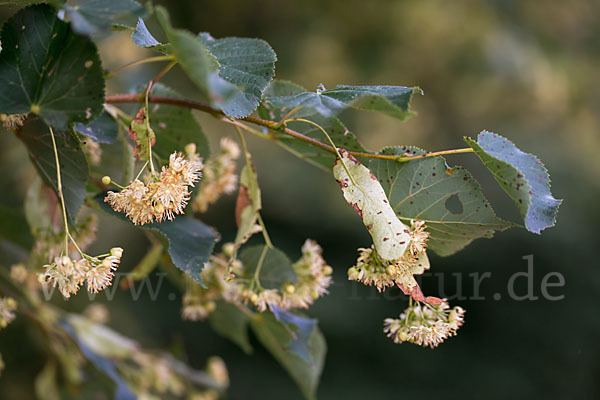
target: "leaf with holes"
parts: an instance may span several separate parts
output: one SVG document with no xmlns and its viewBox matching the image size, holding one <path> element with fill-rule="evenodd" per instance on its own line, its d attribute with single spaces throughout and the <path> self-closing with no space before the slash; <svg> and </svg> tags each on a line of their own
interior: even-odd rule
<svg viewBox="0 0 600 400">
<path fill-rule="evenodd" d="M 456 253 L 475 239 L 483 237 L 491 238 L 496 230 L 502 230 L 515 225 L 497 217 L 489 203 L 485 198 L 478 183 L 463 167 L 448 168 L 443 157 L 429 157 L 403 162 L 371 159 L 368 165 L 378 179 L 388 196 L 391 206 L 399 218 L 405 221 L 416 219 L 425 221 L 430 233 L 429 248 L 440 255 L 445 256 Z M 425 154 L 423 150 L 406 146 L 383 149 L 382 154 L 412 155 Z"/>
<path fill-rule="evenodd" d="M 205 32 L 199 35 L 208 50 L 215 56 L 220 65 L 219 72 L 219 77 L 231 84 L 237 89 L 234 93 L 229 94 L 221 101 L 217 101 L 217 104 L 227 116 L 237 118 L 245 117 L 257 108 L 262 98 L 263 93 L 275 75 L 275 63 L 277 59 L 276 54 L 268 43 L 259 39 L 230 37 L 219 39 L 215 39 Z"/>
<path fill-rule="evenodd" d="M 67 129 L 71 122 L 90 122 L 102 112 L 104 100 L 104 81 L 102 68 L 96 47 L 88 38 L 74 34 L 68 24 L 58 19 L 55 10 L 47 5 L 37 5 L 20 10 L 3 25 L 1 38 L 3 50 L 0 54 L 0 85 L 3 89 L 0 93 L 0 113 L 13 114 L 23 114 L 31 112 L 38 114 L 50 125 L 63 130 Z"/>
<path fill-rule="evenodd" d="M 333 174 L 336 180 L 340 184 L 344 197 L 360 216 L 372 237 L 375 249 L 381 258 L 385 260 L 397 260 L 403 256 L 408 246 L 410 239 L 408 228 L 399 220 L 391 206 L 382 186 L 373 173 L 347 152 L 341 151 L 342 158 L 335 161 L 333 169 Z"/>
<path fill-rule="evenodd" d="M 289 95 L 270 97 L 266 97 L 266 101 L 275 106 L 293 108 L 298 107 L 309 108 L 326 117 L 332 117 L 338 114 L 343 110 L 350 107 L 358 109 L 377 111 L 400 120 L 404 120 L 415 115 L 410 109 L 410 104 L 413 94 L 417 93 L 422 94 L 421 89 L 401 86 L 358 86 L 338 85 L 335 89 L 310 92 L 297 93 Z"/>
<path fill-rule="evenodd" d="M 88 166 L 85 156 L 78 142 L 69 131 L 54 130 L 54 134 L 60 163 L 63 193 L 68 218 L 71 225 L 75 220 L 76 216 L 84 201 L 85 189 L 88 178 Z M 38 117 L 33 116 L 29 118 L 17 132 L 17 136 L 26 146 L 30 157 L 40 176 L 47 185 L 51 187 L 58 196 L 58 190 L 56 164 L 51 136 L 48 126 Z"/>
<path fill-rule="evenodd" d="M 133 25 L 138 17 L 145 13 L 144 7 L 134 0 L 67 0 L 59 12 L 58 16 L 70 23 L 75 32 L 82 35 L 96 35 L 108 33 L 115 24 L 122 25 Z"/>
<path fill-rule="evenodd" d="M 536 156 L 524 152 L 519 149 L 509 140 L 491 132 L 483 131 L 479 134 L 476 142 L 470 138 L 465 138 L 466 143 L 473 148 L 484 164 L 493 175 L 502 188 L 513 200 L 519 209 L 524 221 L 527 230 L 539 234 L 544 229 L 554 226 L 559 207 L 562 201 L 554 198 L 550 190 L 550 179 L 547 171 L 543 164 Z"/>
<path fill-rule="evenodd" d="M 363 152 L 368 152 L 358 141 L 354 134 L 347 129 L 340 120 L 335 117 L 325 117 L 309 108 L 301 108 L 293 113 L 290 117 L 296 117 L 310 120 L 321 126 L 332 139 L 336 146 L 350 151 Z M 279 144 L 292 153 L 316 166 L 329 172 L 336 156 L 324 150 L 279 132 L 275 132 L 275 136 Z M 285 96 L 305 92 L 304 88 L 288 81 L 274 80 L 265 91 L 264 96 Z M 265 102 L 259 109 L 259 114 L 263 119 L 279 122 L 293 109 L 288 107 L 280 107 Z M 314 126 L 304 122 L 288 122 L 287 127 L 322 142 L 326 140 L 322 132 Z"/>
<path fill-rule="evenodd" d="M 244 248 L 240 255 L 240 259 L 244 267 L 243 273 L 245 277 L 252 278 L 260 265 L 260 270 L 258 278 L 262 286 L 266 289 L 280 289 L 284 283 L 288 282 L 297 283 L 297 276 L 290 260 L 282 251 L 276 248 L 262 245 L 258 245 Z"/>
<path fill-rule="evenodd" d="M 119 130 L 117 123 L 113 117 L 104 110 L 95 120 L 88 124 L 78 123 L 74 123 L 74 130 L 79 133 L 88 137 L 99 143 L 114 143 L 117 138 Z"/>
<path fill-rule="evenodd" d="M 213 250 L 214 245 L 218 238 L 218 234 L 211 228 L 195 218 L 181 216 L 171 221 L 167 221 L 160 223 L 145 224 L 142 228 L 157 231 L 168 240 L 169 247 L 168 252 L 174 265 L 205 287 L 201 277 L 201 273 Z M 99 193 L 94 199 L 101 209 L 107 213 L 120 219 L 132 223 L 124 214 L 114 211 L 104 200 L 106 193 Z"/>
<path fill-rule="evenodd" d="M 270 312 L 257 314 L 250 321 L 252 329 L 259 341 L 286 370 L 299 387 L 306 399 L 315 399 L 316 391 L 324 364 L 327 347 L 324 337 L 316 324 L 309 335 L 302 334 L 302 347 L 307 348 L 311 362 L 308 362 L 290 349 L 290 344 L 297 349 L 298 344 L 292 345 L 294 340 L 300 340 L 300 336 L 295 333 L 286 323 L 280 321 Z"/>
</svg>

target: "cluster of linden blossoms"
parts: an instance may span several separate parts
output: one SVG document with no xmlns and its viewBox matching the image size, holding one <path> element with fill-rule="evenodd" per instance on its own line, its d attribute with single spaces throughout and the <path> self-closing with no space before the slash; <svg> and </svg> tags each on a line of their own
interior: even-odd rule
<svg viewBox="0 0 600 400">
<path fill-rule="evenodd" d="M 0 329 L 5 328 L 8 324 L 14 320 L 16 316 L 15 311 L 17 307 L 17 302 L 13 298 L 9 297 L 5 297 L 0 299 Z"/>
<path fill-rule="evenodd" d="M 230 303 L 237 304 L 253 304 L 261 313 L 274 306 L 286 310 L 298 308 L 308 308 L 317 299 L 325 294 L 332 281 L 332 269 L 322 257 L 322 249 L 317 243 L 311 240 L 307 240 L 302 247 L 302 256 L 293 266 L 297 279 L 296 283 L 288 282 L 284 283 L 280 289 L 264 289 L 251 286 L 251 279 L 244 276 L 244 269 L 242 264 L 239 260 L 235 260 L 229 265 L 229 259 L 233 252 L 233 243 L 228 243 L 223 246 L 222 253 L 213 255 L 203 269 L 201 277 L 207 288 L 205 289 L 189 278 L 186 291 L 183 299 L 182 318 L 188 320 L 203 320 L 217 307 L 215 301 L 221 298 Z M 227 273 L 231 274 L 227 280 Z"/>
<path fill-rule="evenodd" d="M 356 265 L 348 269 L 348 276 L 349 280 L 358 281 L 368 285 L 375 285 L 379 292 L 384 291 L 387 287 L 394 286 L 402 277 L 408 271 L 414 270 L 415 267 L 420 267 L 419 262 L 419 258 L 426 250 L 429 233 L 425 231 L 426 226 L 423 221 L 411 220 L 411 227 L 409 231 L 411 238 L 406 252 L 400 259 L 391 261 L 380 258 L 373 246 L 367 249 L 363 248 L 359 249 L 360 253 Z"/>
<path fill-rule="evenodd" d="M 195 152 L 195 146 L 186 146 L 187 159 L 180 153 L 175 152 L 169 156 L 169 167 L 163 166 L 158 178 L 150 177 L 146 183 L 136 179 L 128 186 L 119 192 L 109 191 L 105 199 L 115 211 L 127 213 L 126 214 L 136 226 L 155 222 L 161 222 L 166 219 L 171 220 L 178 214 L 182 214 L 190 198 L 189 186 L 193 186 L 200 178 L 203 165 Z"/>
<path fill-rule="evenodd" d="M 27 114 L 0 114 L 0 121 L 6 129 L 15 129 L 20 128 L 23 124 L 26 118 Z"/>
<path fill-rule="evenodd" d="M 327 289 L 332 282 L 331 275 L 333 271 L 331 266 L 328 265 L 322 257 L 322 248 L 314 241 L 307 239 L 302 247 L 302 256 L 293 266 L 295 272 L 297 277 L 297 283 L 287 282 L 283 284 L 280 290 L 276 289 L 246 289 L 242 291 L 242 298 L 245 303 L 249 302 L 253 305 L 262 313 L 273 306 L 286 310 L 298 308 L 303 308 L 307 309 L 314 301 L 328 292 Z"/>
<path fill-rule="evenodd" d="M 216 306 L 215 301 L 221 298 L 231 303 L 239 303 L 241 298 L 242 286 L 236 281 L 232 279 L 226 279 L 226 274 L 228 271 L 234 274 L 241 272 L 241 262 L 235 259 L 230 267 L 229 264 L 229 258 L 233 251 L 233 243 L 225 243 L 221 254 L 216 254 L 212 255 L 202 271 L 201 277 L 206 287 L 205 289 L 189 277 L 186 281 L 186 290 L 183 298 L 182 317 L 185 320 L 195 321 L 204 319 L 215 310 Z"/>
<path fill-rule="evenodd" d="M 410 342 L 421 346 L 434 348 L 448 337 L 456 335 L 456 332 L 463 323 L 465 310 L 457 306 L 451 309 L 446 301 L 437 306 L 416 302 L 414 305 L 411 301 L 410 306 L 401 314 L 399 319 L 387 318 L 384 322 L 384 331 L 388 337 L 393 339 L 394 343 Z"/>
<path fill-rule="evenodd" d="M 210 204 L 214 203 L 223 194 L 229 194 L 236 190 L 238 178 L 235 173 L 236 165 L 236 161 L 240 154 L 239 146 L 231 139 L 226 137 L 221 139 L 220 144 L 220 152 L 206 161 L 203 173 L 203 179 L 199 187 L 198 196 L 194 199 L 193 206 L 194 210 L 201 212 L 205 212 Z"/>
<path fill-rule="evenodd" d="M 116 270 L 123 254 L 123 248 L 115 247 L 110 250 L 110 254 L 103 258 L 99 257 L 86 257 L 78 260 L 74 260 L 67 256 L 58 256 L 54 258 L 54 262 L 50 264 L 44 265 L 45 272 L 38 276 L 39 282 L 44 285 L 58 286 L 60 292 L 65 298 L 69 298 L 71 294 L 76 294 L 81 286 L 86 282 L 88 291 L 92 293 L 96 293 L 111 285 L 115 270 Z"/>
</svg>

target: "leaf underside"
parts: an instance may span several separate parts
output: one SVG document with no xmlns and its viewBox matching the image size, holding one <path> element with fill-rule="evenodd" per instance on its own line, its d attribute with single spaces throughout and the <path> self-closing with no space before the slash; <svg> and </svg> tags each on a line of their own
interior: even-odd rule
<svg viewBox="0 0 600 400">
<path fill-rule="evenodd" d="M 536 156 L 524 152 L 519 149 L 509 140 L 491 132 L 483 131 L 478 135 L 477 142 L 469 138 L 464 138 L 468 145 L 472 147 L 485 165 L 505 192 L 513 199 L 521 214 L 526 228 L 530 231 L 538 234 L 544 229 L 554 226 L 559 207 L 562 201 L 554 198 L 551 193 L 549 176 L 544 166 Z"/>
</svg>

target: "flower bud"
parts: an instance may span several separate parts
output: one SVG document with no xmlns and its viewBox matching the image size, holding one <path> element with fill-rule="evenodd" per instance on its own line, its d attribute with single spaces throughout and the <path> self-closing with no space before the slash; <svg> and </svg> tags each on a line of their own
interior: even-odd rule
<svg viewBox="0 0 600 400">
<path fill-rule="evenodd" d="M 119 247 L 114 247 L 110 249 L 110 253 L 111 255 L 116 257 L 121 258 L 123 253 L 123 249 Z"/>
<path fill-rule="evenodd" d="M 102 182 L 104 185 L 108 185 L 112 182 L 110 176 L 103 176 L 102 178 Z"/>
<path fill-rule="evenodd" d="M 294 285 L 290 283 L 284 285 L 284 291 L 289 294 L 293 294 L 294 293 L 296 289 Z"/>
<path fill-rule="evenodd" d="M 186 145 L 184 149 L 185 149 L 185 153 L 189 155 L 191 154 L 195 154 L 196 152 L 196 144 L 194 143 L 190 143 Z"/>
<path fill-rule="evenodd" d="M 249 299 L 252 304 L 256 304 L 258 300 L 258 295 L 256 293 L 252 293 L 249 297 Z"/>
<path fill-rule="evenodd" d="M 328 275 L 332 274 L 333 270 L 329 265 L 326 265 L 323 269 L 323 273 L 326 275 Z"/>
</svg>

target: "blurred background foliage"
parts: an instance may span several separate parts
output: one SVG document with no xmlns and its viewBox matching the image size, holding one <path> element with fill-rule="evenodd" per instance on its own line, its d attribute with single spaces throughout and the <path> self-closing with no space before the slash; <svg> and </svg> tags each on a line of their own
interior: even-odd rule
<svg viewBox="0 0 600 400">
<path fill-rule="evenodd" d="M 596 253 L 599 247 L 600 143 L 600 3 L 592 0 L 396 1 L 373 0 L 295 1 L 188 1 L 156 1 L 168 7 L 175 25 L 197 32 L 208 31 L 215 37 L 234 36 L 259 37 L 269 42 L 278 54 L 277 78 L 292 80 L 313 91 L 321 83 L 329 89 L 340 83 L 361 85 L 378 84 L 420 86 L 426 95 L 414 98 L 413 107 L 419 115 L 405 123 L 374 113 L 344 112 L 342 118 L 368 149 L 375 150 L 387 145 L 412 144 L 432 151 L 465 146 L 461 139 L 485 129 L 499 133 L 544 161 L 553 179 L 553 195 L 564 200 L 556 226 L 539 236 L 515 229 L 497 234 L 493 240 L 479 240 L 457 255 L 446 258 L 432 257 L 432 273 L 421 279 L 424 293 L 449 297 L 451 304 L 467 308 L 466 324 L 457 335 L 433 351 L 410 344 L 396 345 L 382 334 L 382 319 L 400 314 L 408 301 L 398 290 L 379 295 L 370 288 L 346 280 L 346 269 L 356 261 L 356 248 L 370 245 L 370 238 L 352 209 L 346 205 L 332 176 L 297 159 L 270 142 L 249 138 L 263 192 L 264 218 L 275 242 L 295 260 L 305 237 L 315 238 L 325 249 L 324 256 L 335 269 L 335 285 L 308 313 L 319 318 L 329 349 L 318 394 L 321 399 L 402 398 L 592 398 L 600 398 L 600 320 L 598 314 L 600 275 Z M 150 301 L 147 291 L 135 302 L 128 291 L 118 291 L 113 302 L 99 295 L 111 312 L 110 326 L 150 347 L 163 347 L 200 369 L 211 354 L 222 355 L 230 371 L 232 383 L 228 399 L 294 399 L 302 397 L 289 377 L 253 338 L 255 353 L 248 357 L 232 343 L 216 335 L 206 323 L 183 322 L 179 317 L 181 295 L 164 280 L 157 301 Z M 36 329 L 20 318 L 0 334 L 0 349 L 7 367 L 0 381 L 0 399 L 34 399 L 32 380 L 44 364 L 46 350 L 38 345 Z M 0 207 L 21 209 L 26 188 L 34 175 L 24 148 L 8 132 L 0 133 Z M 125 223 L 103 216 L 95 251 L 119 244 L 126 249 L 121 272 L 132 269 L 150 247 L 144 236 Z M 517 212 L 473 154 L 449 157 L 447 163 L 467 166 L 479 180 L 499 215 L 516 221 Z M 125 32 L 98 40 L 105 68 L 110 70 L 147 53 L 131 44 Z M 533 289 L 538 301 L 509 299 L 507 285 L 511 275 L 526 269 L 525 255 L 534 256 Z M 200 218 L 221 230 L 225 242 L 234 236 L 233 196 L 221 201 Z M 151 65 L 128 70 L 109 82 L 108 93 L 126 92 L 152 78 L 159 67 Z M 543 300 L 540 289 L 543 276 L 551 272 L 563 273 L 567 285 L 549 290 L 552 295 L 565 295 L 562 301 Z M 232 129 L 205 115 L 197 115 L 215 145 L 221 135 L 234 135 Z M 183 75 L 173 72 L 163 80 L 191 98 L 197 95 Z M 19 253 L 1 241 L 2 267 L 8 267 Z M 82 294 L 60 305 L 79 312 L 89 303 Z M 516 294 L 528 292 L 525 278 L 516 279 Z M 487 272 L 492 274 L 475 289 L 473 280 Z M 2 21 L 15 9 L 0 9 Z M 452 299 L 457 293 L 468 299 Z"/>
</svg>

